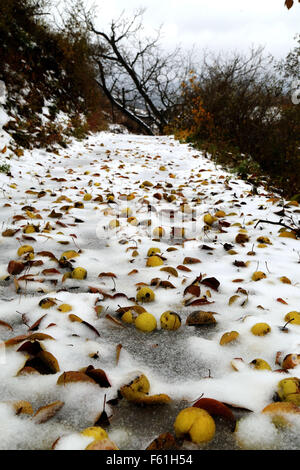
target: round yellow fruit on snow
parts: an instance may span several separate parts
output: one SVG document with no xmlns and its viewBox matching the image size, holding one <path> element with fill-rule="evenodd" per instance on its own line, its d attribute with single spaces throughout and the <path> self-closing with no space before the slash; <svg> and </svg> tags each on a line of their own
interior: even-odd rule
<svg viewBox="0 0 300 470">
<path fill-rule="evenodd" d="M 261 322 L 263 323 L 258 323 L 252 326 L 251 330 L 252 334 L 256 335 L 257 336 L 264 336 L 270 332 L 271 331 L 271 327 L 266 323 Z"/>
<path fill-rule="evenodd" d="M 33 247 L 29 245 L 24 245 L 20 247 L 19 248 L 17 253 L 19 257 L 20 256 L 21 256 L 26 253 L 33 253 L 34 251 Z"/>
<path fill-rule="evenodd" d="M 85 436 L 94 438 L 94 440 L 101 440 L 107 438 L 108 436 L 105 430 L 99 426 L 93 426 L 87 428 L 82 431 L 81 432 L 82 435 Z"/>
<path fill-rule="evenodd" d="M 136 300 L 139 302 L 149 302 L 154 301 L 155 297 L 155 295 L 152 289 L 148 287 L 143 287 L 139 289 L 136 296 Z"/>
<path fill-rule="evenodd" d="M 175 432 L 177 437 L 183 437 L 188 433 L 192 441 L 197 444 L 208 442 L 214 438 L 215 432 L 215 423 L 213 419 L 209 413 L 205 410 L 200 408 L 193 407 L 189 407 L 182 410 L 177 416 L 174 425 Z"/>
<path fill-rule="evenodd" d="M 62 304 L 58 307 L 57 311 L 58 310 L 63 313 L 66 313 L 72 310 L 72 306 L 68 304 Z"/>
<path fill-rule="evenodd" d="M 216 219 L 210 214 L 205 214 L 203 218 L 205 224 L 210 225 L 214 224 L 213 223 Z"/>
<path fill-rule="evenodd" d="M 181 325 L 181 320 L 180 316 L 176 313 L 171 311 L 166 311 L 161 315 L 160 320 L 161 327 L 162 329 L 171 330 L 177 330 Z"/>
<path fill-rule="evenodd" d="M 82 280 L 86 278 L 87 276 L 87 272 L 85 268 L 79 267 L 77 267 L 72 271 L 71 276 L 74 279 Z"/>
<path fill-rule="evenodd" d="M 160 253 L 161 252 L 160 248 L 156 247 L 152 247 L 151 249 L 150 247 L 147 253 L 147 255 L 148 257 L 156 254 L 156 253 Z"/>
<path fill-rule="evenodd" d="M 147 332 L 151 332 L 156 329 L 157 325 L 156 318 L 151 314 L 147 312 L 142 312 L 144 313 L 139 314 L 135 321 L 135 327 L 141 331 Z"/>
<path fill-rule="evenodd" d="M 300 325 L 300 312 L 294 311 L 290 311 L 292 312 L 287 313 L 284 318 L 285 321 L 290 323 L 293 324 Z"/>
<path fill-rule="evenodd" d="M 236 340 L 238 338 L 239 334 L 237 331 L 231 331 L 223 334 L 221 338 L 219 343 L 220 345 L 224 345 Z"/>
<path fill-rule="evenodd" d="M 129 324 L 133 323 L 133 316 L 131 310 L 126 311 L 123 315 L 122 314 L 121 320 L 125 322 L 126 323 L 131 323 Z"/>
<path fill-rule="evenodd" d="M 254 272 L 251 279 L 254 281 L 258 281 L 267 277 L 265 273 L 261 271 L 258 271 Z"/>
<path fill-rule="evenodd" d="M 260 370 L 272 370 L 270 366 L 265 360 L 258 358 L 256 359 L 255 359 L 250 363 L 255 369 Z"/>
<path fill-rule="evenodd" d="M 154 267 L 158 266 L 163 265 L 163 261 L 159 256 L 153 255 L 147 259 L 146 266 L 149 267 Z"/>
</svg>

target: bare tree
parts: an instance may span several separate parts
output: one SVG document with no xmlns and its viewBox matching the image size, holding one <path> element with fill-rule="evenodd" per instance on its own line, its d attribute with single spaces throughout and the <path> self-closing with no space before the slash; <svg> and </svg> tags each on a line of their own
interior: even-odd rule
<svg viewBox="0 0 300 470">
<path fill-rule="evenodd" d="M 117 20 L 112 20 L 108 31 L 103 31 L 96 28 L 91 13 L 83 12 L 88 31 L 94 35 L 93 48 L 93 58 L 98 68 L 98 77 L 97 82 L 112 104 L 114 106 L 140 125 L 146 134 L 152 134 L 156 132 L 162 133 L 169 120 L 176 102 L 179 86 L 188 67 L 183 65 L 183 57 L 179 47 L 168 53 L 163 51 L 160 44 L 161 28 L 156 32 L 155 37 L 148 37 L 144 35 L 143 20 L 144 9 L 139 9 L 129 18 L 124 16 L 124 12 Z"/>
</svg>

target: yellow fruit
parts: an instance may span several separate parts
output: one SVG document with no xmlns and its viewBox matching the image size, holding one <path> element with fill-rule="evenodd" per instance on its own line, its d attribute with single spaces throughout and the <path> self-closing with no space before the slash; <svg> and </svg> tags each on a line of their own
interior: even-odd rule
<svg viewBox="0 0 300 470">
<path fill-rule="evenodd" d="M 114 201 L 115 197 L 114 199 L 114 195 L 111 194 L 107 196 L 107 201 L 110 202 Z"/>
<path fill-rule="evenodd" d="M 289 418 L 296 414 L 300 414 L 300 408 L 291 402 L 275 402 L 266 406 L 262 411 L 262 413 L 267 413 L 271 417 L 273 424 L 277 427 L 285 427 L 291 424 Z"/>
<path fill-rule="evenodd" d="M 267 277 L 265 273 L 261 271 L 258 271 L 254 272 L 251 278 L 254 281 L 258 281 Z"/>
<path fill-rule="evenodd" d="M 174 429 L 177 437 L 182 437 L 189 432 L 190 429 L 193 423 L 198 416 L 199 418 L 199 411 L 202 409 L 195 407 L 189 407 L 180 411 L 176 418 L 174 425 Z"/>
<path fill-rule="evenodd" d="M 78 254 L 77 252 L 73 250 L 70 250 L 63 252 L 60 258 L 60 260 L 66 259 L 67 260 L 72 259 L 79 256 L 79 252 Z"/>
<path fill-rule="evenodd" d="M 129 324 L 133 323 L 133 315 L 131 311 L 132 310 L 129 310 L 123 314 L 121 318 L 122 321 L 126 323 L 131 323 Z"/>
<path fill-rule="evenodd" d="M 134 226 L 137 226 L 138 224 L 138 219 L 137 221 L 136 217 L 128 217 L 127 222 Z"/>
<path fill-rule="evenodd" d="M 164 166 L 160 166 L 159 169 L 161 171 L 166 171 L 166 167 Z"/>
<path fill-rule="evenodd" d="M 285 276 L 281 276 L 283 277 L 280 277 L 280 281 L 283 283 L 287 284 L 291 284 L 291 283 L 290 279 Z"/>
<path fill-rule="evenodd" d="M 153 255 L 147 259 L 146 267 L 154 267 L 158 266 L 163 265 L 163 261 L 159 256 Z"/>
<path fill-rule="evenodd" d="M 249 236 L 245 233 L 239 233 L 235 238 L 235 242 L 241 244 L 247 243 L 249 240 Z"/>
<path fill-rule="evenodd" d="M 141 374 L 141 375 L 137 377 L 129 384 L 125 387 L 130 387 L 131 391 L 135 392 L 148 393 L 150 389 L 150 384 L 148 378 L 143 374 Z"/>
<path fill-rule="evenodd" d="M 298 392 L 296 393 L 292 393 L 287 396 L 285 400 L 285 401 L 293 403 L 298 406 L 300 406 L 300 393 Z"/>
<path fill-rule="evenodd" d="M 138 290 L 136 297 L 137 302 L 149 302 L 154 301 L 155 297 L 155 295 L 152 289 L 148 287 L 143 287 Z"/>
<path fill-rule="evenodd" d="M 300 384 L 300 380 L 296 377 L 289 377 L 291 378 L 284 379 L 279 382 L 278 383 L 277 387 L 277 392 L 279 397 L 281 401 L 291 401 L 287 398 L 291 395 L 293 396 L 299 394 Z"/>
<path fill-rule="evenodd" d="M 144 313 L 139 314 L 137 318 L 135 320 L 135 325 L 138 330 L 145 332 L 151 332 L 156 329 L 157 325 L 156 318 L 151 314 L 147 312 L 142 312 Z"/>
<path fill-rule="evenodd" d="M 152 183 L 146 180 L 146 182 L 145 180 L 142 184 L 144 188 L 144 186 L 147 187 L 151 187 L 154 185 Z"/>
<path fill-rule="evenodd" d="M 84 449 L 88 451 L 107 450 L 119 450 L 115 443 L 108 438 L 105 438 L 100 440 L 96 439 L 88 445 L 88 446 Z"/>
<path fill-rule="evenodd" d="M 261 236 L 257 238 L 257 240 L 259 243 L 272 245 L 272 244 L 269 238 L 267 237 Z"/>
<path fill-rule="evenodd" d="M 72 271 L 71 276 L 74 279 L 82 280 L 86 278 L 87 277 L 87 273 L 86 269 L 85 269 L 81 267 L 77 267 Z"/>
<path fill-rule="evenodd" d="M 258 358 L 259 359 L 254 359 L 250 364 L 254 366 L 255 369 L 260 370 L 272 370 L 270 366 L 265 360 Z"/>
<path fill-rule="evenodd" d="M 238 338 L 239 334 L 237 331 L 231 331 L 223 334 L 220 340 L 220 345 L 224 345 L 236 340 Z"/>
<path fill-rule="evenodd" d="M 86 201 L 90 201 L 92 199 L 92 195 L 88 193 L 86 193 L 83 198 L 85 202 Z"/>
<path fill-rule="evenodd" d="M 296 233 L 291 231 L 292 232 L 286 231 L 284 231 L 280 233 L 279 237 L 289 238 L 296 239 L 297 239 Z"/>
<path fill-rule="evenodd" d="M 81 432 L 82 435 L 85 436 L 94 438 L 94 440 L 101 440 L 107 438 L 108 436 L 105 430 L 99 426 L 93 426 L 87 428 L 82 431 Z"/>
<path fill-rule="evenodd" d="M 214 438 L 215 432 L 215 423 L 212 417 L 206 412 L 206 416 L 202 416 L 197 418 L 194 422 L 189 432 L 191 440 L 196 444 L 205 443 L 210 441 Z M 206 410 L 201 410 L 204 411 Z"/>
<path fill-rule="evenodd" d="M 156 237 L 160 238 L 164 236 L 165 235 L 165 231 L 163 227 L 157 227 L 153 229 L 153 236 Z"/>
<path fill-rule="evenodd" d="M 46 309 L 50 308 L 56 304 L 55 300 L 51 298 L 44 298 L 39 302 L 39 306 L 44 309 Z"/>
<path fill-rule="evenodd" d="M 203 218 L 205 224 L 209 225 L 210 227 L 216 219 L 210 214 L 205 214 Z"/>
<path fill-rule="evenodd" d="M 147 255 L 148 257 L 154 255 L 155 253 L 159 253 L 161 252 L 160 248 L 154 247 L 153 248 L 149 248 L 148 253 L 147 251 Z"/>
<path fill-rule="evenodd" d="M 226 213 L 224 211 L 220 210 L 218 210 L 217 212 L 216 210 L 215 217 L 220 218 L 222 218 L 226 216 Z"/>
<path fill-rule="evenodd" d="M 300 325 L 300 312 L 294 311 L 290 311 L 292 312 L 287 313 L 284 318 L 285 321 L 293 324 Z"/>
<path fill-rule="evenodd" d="M 183 437 L 188 434 L 193 442 L 198 444 L 208 442 L 214 438 L 215 432 L 215 423 L 213 419 L 209 413 L 205 410 L 200 408 L 192 407 L 182 409 L 177 416 L 175 421 L 174 426 L 175 433 L 177 437 Z"/>
<path fill-rule="evenodd" d="M 58 310 L 63 313 L 66 313 L 72 310 L 72 306 L 68 304 L 63 304 L 59 306 L 57 310 Z"/>
<path fill-rule="evenodd" d="M 181 320 L 180 316 L 176 313 L 171 311 L 166 311 L 161 315 L 160 320 L 161 327 L 162 329 L 171 330 L 177 330 L 181 325 Z"/>
<path fill-rule="evenodd" d="M 30 233 L 34 233 L 39 230 L 38 229 L 38 228 L 33 225 L 28 225 L 23 229 L 23 233 L 30 234 Z"/>
<path fill-rule="evenodd" d="M 22 256 L 24 254 L 29 253 L 33 253 L 34 251 L 33 247 L 29 245 L 24 245 L 20 247 L 19 248 L 17 252 L 18 256 Z"/>
<path fill-rule="evenodd" d="M 271 331 L 271 327 L 266 323 L 258 323 L 254 325 L 253 325 L 251 329 L 252 334 L 258 336 L 264 336 L 270 332 Z"/>
</svg>

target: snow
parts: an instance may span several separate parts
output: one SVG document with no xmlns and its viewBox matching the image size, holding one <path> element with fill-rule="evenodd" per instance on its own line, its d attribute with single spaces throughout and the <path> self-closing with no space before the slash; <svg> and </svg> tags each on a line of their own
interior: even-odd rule
<svg viewBox="0 0 300 470">
<path fill-rule="evenodd" d="M 173 431 L 173 423 L 179 410 L 190 405 L 201 395 L 246 409 L 234 434 L 221 428 L 208 448 L 267 448 L 286 449 L 299 447 L 299 418 L 295 414 L 292 426 L 285 430 L 279 429 L 260 411 L 272 401 L 280 379 L 300 376 L 300 366 L 279 373 L 280 362 L 288 353 L 299 354 L 299 325 L 289 324 L 286 332 L 282 330 L 287 312 L 299 310 L 299 240 L 279 237 L 279 225 L 256 224 L 259 219 L 280 220 L 275 213 L 285 204 L 286 214 L 298 221 L 299 208 L 260 187 L 256 196 L 252 194 L 250 185 L 217 167 L 199 152 L 168 137 L 150 137 L 102 131 L 80 142 L 74 140 L 69 148 L 52 153 L 41 150 L 24 151 L 24 156 L 17 157 L 8 150 L 2 155 L 9 159 L 12 177 L 0 173 L 1 233 L 8 229 L 21 229 L 11 237 L 0 236 L 0 320 L 9 324 L 12 329 L 0 325 L 0 336 L 3 341 L 28 332 L 28 328 L 43 316 L 37 330 L 54 338 L 40 340 L 40 346 L 58 359 L 58 373 L 17 375 L 28 359 L 19 349 L 22 342 L 6 348 L 0 359 L 0 395 L 1 449 L 49 449 L 58 438 L 55 449 L 84 449 L 91 441 L 79 432 L 93 424 L 103 409 L 103 402 L 116 398 L 119 388 L 140 374 L 145 374 L 150 382 L 150 394 L 168 393 L 173 402 L 159 407 L 140 408 L 123 400 L 117 406 L 107 405 L 106 411 L 112 416 L 108 433 L 111 440 L 123 449 L 143 449 L 162 432 Z M 119 325 L 106 318 L 106 314 L 120 321 L 115 311 L 120 307 L 133 305 L 139 283 L 149 284 L 155 278 L 171 282 L 176 288 L 168 289 L 153 286 L 155 302 L 142 305 L 156 317 L 158 328 L 152 333 L 139 332 L 133 325 Z M 112 387 L 104 388 L 92 383 L 69 383 L 62 386 L 56 383 L 62 372 L 83 370 L 89 365 L 104 369 Z M 11 400 L 28 400 L 35 410 L 60 399 L 65 404 L 56 415 L 43 424 L 36 424 L 30 415 L 16 415 L 10 404 Z M 202 284 L 201 293 L 214 303 L 194 307 L 184 306 L 184 289 L 200 275 L 214 277 L 221 283 L 217 291 Z M 13 277 L 7 272 L 8 261 L 21 259 L 16 252 L 20 245 L 33 245 L 36 260 L 44 262 L 17 275 L 20 290 L 17 294 Z M 44 251 L 53 253 L 58 260 L 67 249 L 80 252 L 72 263 L 73 267 L 84 267 L 88 272 L 86 280 L 61 279 L 66 271 L 46 255 L 37 253 Z M 196 309 L 215 312 L 216 326 L 195 327 L 186 325 L 187 316 Z M 169 309 L 180 314 L 182 325 L 177 331 L 165 331 L 160 328 L 160 315 Z M 208 231 L 204 231 L 203 214 L 224 210 L 226 215 L 221 220 L 229 223 L 220 230 L 217 220 Z M 148 248 L 159 247 L 165 264 L 152 268 L 146 267 Z M 268 322 L 272 331 L 265 336 L 253 336 L 250 327 L 259 322 Z M 236 342 L 221 346 L 219 342 L 224 332 L 238 330 L 239 336 Z M 133 226 L 120 216 L 120 210 L 129 206 L 140 225 Z M 186 229 L 187 241 L 172 239 L 170 235 L 172 226 Z M 272 370 L 256 370 L 249 363 L 258 358 L 267 360 Z M 235 243 L 235 236 L 245 228 L 250 240 L 243 245 Z M 55 298 L 56 305 L 49 309 L 42 309 L 38 302 L 47 297 Z M 178 270 L 186 257 L 198 258 L 201 262 L 186 265 L 191 271 Z M 163 225 L 167 234 L 159 240 L 153 238 L 153 229 Z M 39 225 L 39 232 L 24 235 L 23 228 L 28 224 Z M 170 194 L 177 196 L 173 202 L 153 197 L 155 193 Z M 258 269 L 266 274 L 266 278 L 256 282 L 250 277 Z M 0 150 L 6 146 L 10 136 L 0 131 Z M 167 265 L 177 269 L 178 278 L 159 269 Z M 56 308 L 64 302 L 72 306 L 72 312 L 62 313 Z M 260 236 L 268 237 L 272 243 L 260 248 L 257 241 Z M 109 221 L 118 219 L 121 224 L 117 229 L 109 229 Z M 224 248 L 225 243 L 232 244 L 236 254 L 230 255 Z M 194 212 L 179 212 L 182 203 L 188 204 Z M 69 313 L 79 316 L 83 322 L 70 322 Z M 235 266 L 235 260 L 251 263 L 244 267 Z M 118 363 L 115 350 L 120 343 L 122 347 Z M 54 219 L 50 216 L 52 209 L 63 216 Z M 114 273 L 116 277 L 99 277 L 99 273 Z M 284 275 L 292 282 L 288 285 L 279 280 Z M 4 111 L 0 108 L 1 126 L 6 118 Z M 95 311 L 95 304 L 104 307 L 99 315 Z M 84 208 L 73 208 L 75 202 L 83 202 Z M 33 279 L 21 280 L 24 274 L 33 274 Z M 115 194 L 114 202 L 107 201 L 108 194 Z M 230 306 L 229 299 L 234 295 L 240 295 Z M 92 200 L 84 200 L 84 193 L 92 194 Z M 54 269 L 60 273 L 42 273 L 46 269 Z M 48 221 L 53 230 L 43 232 Z M 91 293 L 89 287 L 98 288 L 101 292 Z M 140 223 L 152 219 L 151 227 Z M 126 201 L 124 195 L 133 195 L 134 199 Z M 212 247 L 212 251 L 202 249 L 203 244 Z M 101 194 L 104 202 L 93 200 Z M 44 197 L 38 197 L 40 191 L 46 191 Z M 280 352 L 280 360 L 276 364 L 276 355 Z M 175 212 L 174 218 L 170 218 L 170 210 Z"/>
</svg>

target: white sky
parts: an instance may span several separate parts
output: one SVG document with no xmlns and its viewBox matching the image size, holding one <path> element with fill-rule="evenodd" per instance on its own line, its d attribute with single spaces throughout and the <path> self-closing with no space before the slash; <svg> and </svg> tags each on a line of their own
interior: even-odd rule
<svg viewBox="0 0 300 470">
<path fill-rule="evenodd" d="M 97 25 L 107 25 L 112 18 L 117 18 L 124 9 L 127 17 L 138 7 L 145 7 L 144 24 L 147 30 L 156 29 L 163 24 L 163 43 L 167 48 L 180 44 L 185 48 L 189 49 L 193 46 L 201 51 L 205 49 L 216 51 L 248 51 L 251 46 L 265 46 L 265 51 L 272 54 L 277 58 L 284 57 L 296 44 L 294 38 L 296 34 L 300 32 L 300 6 L 297 2 L 290 11 L 284 5 L 284 0 L 85 0 L 87 5 L 92 3 L 97 6 L 98 16 Z"/>
</svg>

